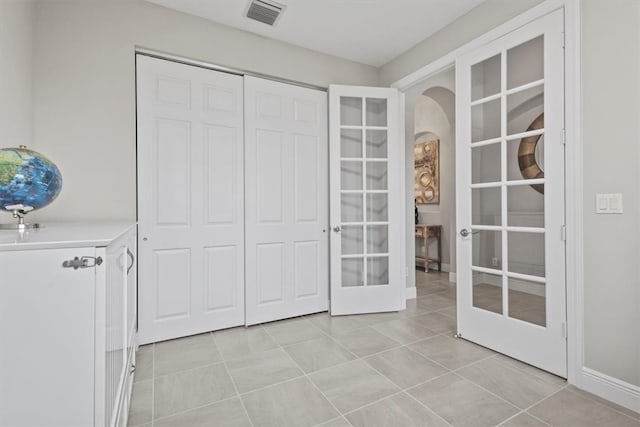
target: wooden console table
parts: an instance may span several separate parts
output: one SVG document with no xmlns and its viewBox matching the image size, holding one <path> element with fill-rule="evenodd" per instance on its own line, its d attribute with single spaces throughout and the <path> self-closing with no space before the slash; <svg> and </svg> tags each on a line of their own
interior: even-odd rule
<svg viewBox="0 0 640 427">
<path fill-rule="evenodd" d="M 415 256 L 416 262 L 424 263 L 425 272 L 429 272 L 429 262 L 436 262 L 438 266 L 438 271 L 441 272 L 441 262 L 442 258 L 441 249 L 441 225 L 437 225 L 415 224 L 415 236 L 423 239 L 424 253 L 424 257 Z M 429 238 L 435 238 L 437 242 L 437 259 L 429 257 L 428 248 Z"/>
</svg>

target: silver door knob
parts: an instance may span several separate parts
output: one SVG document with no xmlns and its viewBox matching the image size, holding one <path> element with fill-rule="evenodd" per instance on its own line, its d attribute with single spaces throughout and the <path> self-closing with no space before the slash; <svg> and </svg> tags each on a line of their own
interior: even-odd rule
<svg viewBox="0 0 640 427">
<path fill-rule="evenodd" d="M 334 226 L 333 229 L 333 231 L 337 233 L 341 231 L 341 227 L 339 226 Z"/>
<path fill-rule="evenodd" d="M 477 234 L 480 232 L 478 231 L 470 231 L 465 228 L 460 230 L 460 234 L 462 237 L 466 237 L 472 234 Z"/>
</svg>

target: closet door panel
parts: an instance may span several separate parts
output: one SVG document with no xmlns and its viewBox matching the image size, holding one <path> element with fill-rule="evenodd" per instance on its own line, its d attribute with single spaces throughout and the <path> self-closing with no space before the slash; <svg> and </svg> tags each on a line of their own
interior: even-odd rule
<svg viewBox="0 0 640 427">
<path fill-rule="evenodd" d="M 142 344 L 244 324 L 244 252 L 243 145 L 244 137 L 243 114 L 243 77 L 139 55 L 136 60 L 137 72 L 139 271 L 139 337 Z"/>
<path fill-rule="evenodd" d="M 248 325 L 328 310 L 328 174 L 327 95 L 323 92 L 251 77 L 245 77 L 245 144 L 246 264 L 246 322 Z"/>
</svg>

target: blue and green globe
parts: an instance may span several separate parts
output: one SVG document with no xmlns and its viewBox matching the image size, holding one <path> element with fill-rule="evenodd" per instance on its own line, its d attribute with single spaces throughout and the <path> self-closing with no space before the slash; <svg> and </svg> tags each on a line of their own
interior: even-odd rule
<svg viewBox="0 0 640 427">
<path fill-rule="evenodd" d="M 27 210 L 42 208 L 52 202 L 60 193 L 62 186 L 62 176 L 56 165 L 40 153 L 21 146 L 17 148 L 6 148 L 0 149 L 0 210 L 10 210 L 7 206 L 21 205 Z"/>
</svg>

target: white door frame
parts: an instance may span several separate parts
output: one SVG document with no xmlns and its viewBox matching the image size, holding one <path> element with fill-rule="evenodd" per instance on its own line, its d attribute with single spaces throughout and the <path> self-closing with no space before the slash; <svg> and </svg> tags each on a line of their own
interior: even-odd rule
<svg viewBox="0 0 640 427">
<path fill-rule="evenodd" d="M 455 65 L 456 59 L 461 55 L 500 37 L 522 26 L 554 11 L 564 8 L 565 16 L 565 117 L 566 139 L 566 162 L 565 166 L 566 186 L 565 212 L 567 224 L 566 259 L 567 288 L 568 362 L 568 382 L 596 393 L 601 390 L 596 383 L 586 378 L 584 373 L 583 338 L 584 319 L 583 310 L 584 279 L 583 274 L 583 235 L 582 218 L 583 210 L 582 157 L 581 135 L 582 130 L 581 89 L 581 7 L 580 0 L 547 0 L 477 38 L 391 84 L 404 93 L 413 86 Z M 615 401 L 616 396 L 610 393 L 605 397 Z"/>
</svg>

